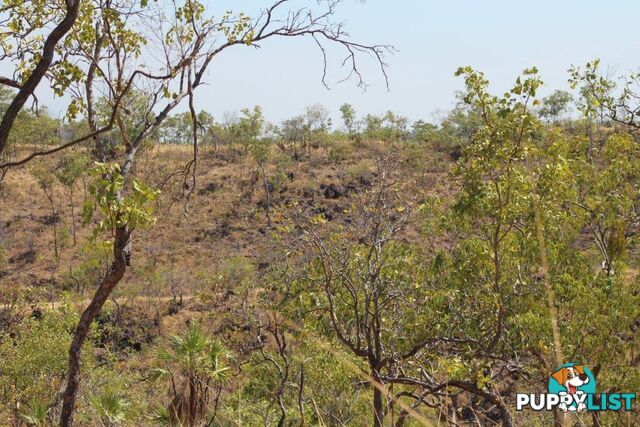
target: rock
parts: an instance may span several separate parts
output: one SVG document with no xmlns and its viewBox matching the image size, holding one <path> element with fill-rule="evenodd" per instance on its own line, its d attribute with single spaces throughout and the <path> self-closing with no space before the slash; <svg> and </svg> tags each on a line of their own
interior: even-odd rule
<svg viewBox="0 0 640 427">
<path fill-rule="evenodd" d="M 321 185 L 321 189 L 324 189 L 324 194 L 325 198 L 328 199 L 337 199 L 341 197 L 344 197 L 344 193 L 339 187 L 334 184 L 330 184 L 326 185 Z"/>
<path fill-rule="evenodd" d="M 38 221 L 45 225 L 51 225 L 58 224 L 60 221 L 60 215 L 56 213 L 57 214 L 51 215 L 46 215 L 39 217 Z"/>
<path fill-rule="evenodd" d="M 32 249 L 31 249 L 27 251 L 9 258 L 8 262 L 11 264 L 17 263 L 21 263 L 30 264 L 34 262 L 36 258 L 36 251 Z"/>
<path fill-rule="evenodd" d="M 371 187 L 372 184 L 371 180 L 367 177 L 363 175 L 361 175 L 358 177 L 358 181 L 361 186 L 366 187 Z"/>
<path fill-rule="evenodd" d="M 198 192 L 199 195 L 204 195 L 210 193 L 212 193 L 218 190 L 224 186 L 221 184 L 217 184 L 214 182 L 210 182 L 212 183 L 208 183 L 205 187 L 201 188 Z"/>
</svg>

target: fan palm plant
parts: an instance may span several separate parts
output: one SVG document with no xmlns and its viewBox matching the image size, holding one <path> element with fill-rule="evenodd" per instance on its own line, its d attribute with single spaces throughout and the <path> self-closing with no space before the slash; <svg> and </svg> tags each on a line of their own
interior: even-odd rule
<svg viewBox="0 0 640 427">
<path fill-rule="evenodd" d="M 214 394 L 214 386 L 223 382 L 230 367 L 224 365 L 223 361 L 226 355 L 226 350 L 219 342 L 208 337 L 198 325 L 191 325 L 184 334 L 171 337 L 168 348 L 161 349 L 158 353 L 158 362 L 156 367 L 152 369 L 150 377 L 153 380 L 165 380 L 169 382 L 169 393 L 171 399 L 166 411 L 168 416 L 168 424 L 174 425 L 179 424 L 194 426 L 206 417 L 209 402 Z"/>
<path fill-rule="evenodd" d="M 93 398 L 92 403 L 93 406 L 99 414 L 102 424 L 106 426 L 116 426 L 122 424 L 126 419 L 130 403 L 117 393 L 110 391 L 105 392 L 105 393 Z"/>
</svg>

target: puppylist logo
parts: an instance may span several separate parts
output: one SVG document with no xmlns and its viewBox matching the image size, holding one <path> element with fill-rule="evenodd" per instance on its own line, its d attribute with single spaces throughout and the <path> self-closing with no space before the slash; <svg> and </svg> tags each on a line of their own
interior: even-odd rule
<svg viewBox="0 0 640 427">
<path fill-rule="evenodd" d="M 533 394 L 517 393 L 516 398 L 516 410 L 521 411 L 527 408 L 537 411 L 550 411 L 557 407 L 564 412 L 571 411 L 610 411 L 631 410 L 633 402 L 636 398 L 636 393 L 606 393 L 596 394 L 596 379 L 588 367 L 574 363 L 567 363 L 557 368 L 551 373 L 548 384 L 548 394 Z"/>
</svg>

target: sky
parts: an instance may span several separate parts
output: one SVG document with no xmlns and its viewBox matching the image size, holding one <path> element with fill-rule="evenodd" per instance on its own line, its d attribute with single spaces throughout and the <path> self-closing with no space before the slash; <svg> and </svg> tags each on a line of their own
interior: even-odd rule
<svg viewBox="0 0 640 427">
<path fill-rule="evenodd" d="M 360 68 L 370 86 L 365 93 L 353 83 L 336 84 L 346 71 L 340 69 L 342 53 L 330 50 L 328 90 L 321 84 L 322 56 L 312 39 L 267 40 L 259 49 L 244 46 L 223 52 L 213 64 L 207 78 L 208 84 L 196 94 L 197 108 L 207 110 L 220 120 L 225 113 L 256 105 L 262 106 L 267 119 L 275 123 L 304 111 L 305 106 L 320 103 L 327 107 L 337 120 L 339 105 L 351 102 L 360 116 L 368 113 L 377 114 L 390 110 L 416 120 L 435 121 L 454 105 L 456 92 L 463 88 L 461 79 L 453 76 L 457 66 L 470 65 L 484 72 L 498 94 L 507 90 L 521 70 L 534 65 L 538 67 L 545 84 L 543 95 L 558 89 L 568 89 L 567 70 L 572 64 L 579 65 L 596 58 L 612 73 L 636 72 L 640 67 L 640 35 L 637 25 L 640 14 L 640 2 L 636 0 L 554 0 L 519 1 L 511 0 L 371 0 L 365 3 L 355 0 L 345 0 L 336 18 L 344 22 L 354 41 L 394 45 L 398 52 L 386 58 L 389 65 L 389 91 L 374 61 L 363 57 Z M 235 10 L 253 10 L 269 4 L 268 0 L 226 1 Z M 42 102 L 50 105 L 53 112 L 60 111 L 63 100 L 51 100 L 46 93 Z"/>
</svg>

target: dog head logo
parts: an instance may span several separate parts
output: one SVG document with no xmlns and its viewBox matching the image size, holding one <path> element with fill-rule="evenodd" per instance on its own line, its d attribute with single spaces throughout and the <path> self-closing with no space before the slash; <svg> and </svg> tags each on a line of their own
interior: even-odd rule
<svg viewBox="0 0 640 427">
<path fill-rule="evenodd" d="M 548 393 L 516 393 L 516 410 L 521 411 L 528 407 L 534 411 L 551 411 L 557 409 L 564 412 L 573 411 L 580 412 L 585 411 L 631 411 L 637 393 L 601 393 L 596 396 L 596 378 L 586 365 L 575 363 L 567 363 L 557 368 L 549 374 L 548 387 Z"/>
<path fill-rule="evenodd" d="M 548 385 L 549 393 L 557 394 L 561 396 L 571 395 L 571 397 L 576 399 L 571 399 L 571 401 L 580 400 L 580 395 L 585 394 L 594 394 L 596 391 L 596 380 L 589 368 L 583 365 L 575 363 L 568 363 L 559 367 L 551 373 Z M 584 408 L 572 406 L 567 407 L 564 405 L 559 405 L 562 410 L 580 410 Z"/>
<path fill-rule="evenodd" d="M 564 388 L 564 391 L 570 394 L 576 394 L 578 391 L 589 392 L 583 389 L 592 381 L 593 375 L 590 375 L 589 369 L 582 365 L 572 364 L 568 364 L 560 367 L 551 374 L 551 378 Z"/>
</svg>

